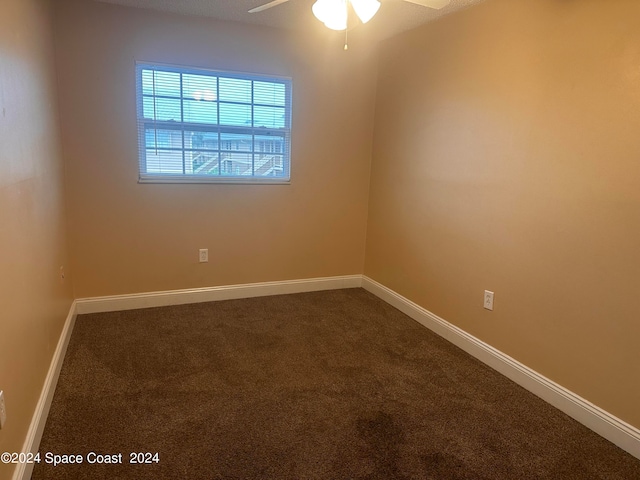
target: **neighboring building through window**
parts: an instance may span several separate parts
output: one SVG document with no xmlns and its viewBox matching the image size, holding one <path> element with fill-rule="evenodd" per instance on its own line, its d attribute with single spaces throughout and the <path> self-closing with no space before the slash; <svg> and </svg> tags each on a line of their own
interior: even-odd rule
<svg viewBox="0 0 640 480">
<path fill-rule="evenodd" d="M 290 180 L 291 80 L 284 78 L 138 63 L 136 71 L 140 181 L 282 183 Z"/>
</svg>

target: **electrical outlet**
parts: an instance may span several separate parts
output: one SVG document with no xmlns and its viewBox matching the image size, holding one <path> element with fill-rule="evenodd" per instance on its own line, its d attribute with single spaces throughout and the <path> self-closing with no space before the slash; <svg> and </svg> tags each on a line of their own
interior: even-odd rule
<svg viewBox="0 0 640 480">
<path fill-rule="evenodd" d="M 493 310 L 494 296 L 494 292 L 486 290 L 484 292 L 484 308 L 489 310 Z"/>
<path fill-rule="evenodd" d="M 204 263 L 208 262 L 208 249 L 200 249 L 199 252 L 199 261 L 200 263 Z"/>
<path fill-rule="evenodd" d="M 0 391 L 0 428 L 1 430 L 4 426 L 6 421 L 6 411 L 3 391 Z"/>
</svg>

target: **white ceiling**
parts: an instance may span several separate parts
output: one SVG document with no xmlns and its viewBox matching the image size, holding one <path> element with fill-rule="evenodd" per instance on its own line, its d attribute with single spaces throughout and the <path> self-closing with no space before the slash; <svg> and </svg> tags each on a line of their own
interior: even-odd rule
<svg viewBox="0 0 640 480">
<path fill-rule="evenodd" d="M 96 0 L 103 2 L 189 15 L 202 16 L 280 28 L 306 28 L 310 21 L 318 22 L 310 11 L 315 0 L 292 0 L 262 12 L 251 14 L 247 13 L 250 9 L 269 2 L 271 0 Z M 436 19 L 442 16 L 478 3 L 484 0 L 452 0 L 448 6 L 440 10 L 430 9 L 400 0 L 381 0 L 382 5 L 378 13 L 367 25 L 359 27 L 359 30 L 365 28 L 373 32 L 373 37 L 378 40 L 384 39 Z"/>
</svg>

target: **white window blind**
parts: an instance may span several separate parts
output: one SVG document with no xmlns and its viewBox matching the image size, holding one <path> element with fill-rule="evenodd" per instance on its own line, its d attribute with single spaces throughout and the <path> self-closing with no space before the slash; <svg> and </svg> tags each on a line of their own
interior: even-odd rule
<svg viewBox="0 0 640 480">
<path fill-rule="evenodd" d="M 284 78 L 138 63 L 136 67 L 137 109 L 139 148 L 139 178 L 141 182 L 216 182 L 279 183 L 288 182 L 290 176 L 291 103 L 291 79 Z"/>
</svg>

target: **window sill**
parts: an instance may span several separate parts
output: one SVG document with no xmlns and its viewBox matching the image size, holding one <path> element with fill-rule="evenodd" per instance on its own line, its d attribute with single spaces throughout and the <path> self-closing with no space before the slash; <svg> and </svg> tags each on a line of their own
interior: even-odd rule
<svg viewBox="0 0 640 480">
<path fill-rule="evenodd" d="M 253 185 L 287 185 L 291 183 L 290 178 L 270 178 L 248 177 L 244 178 L 240 177 L 228 177 L 198 176 L 194 175 L 184 176 L 160 175 L 145 175 L 139 177 L 138 183 L 145 184 L 149 183 L 152 184 L 156 183 L 163 184 L 171 183 L 182 184 L 230 184 Z"/>
</svg>

